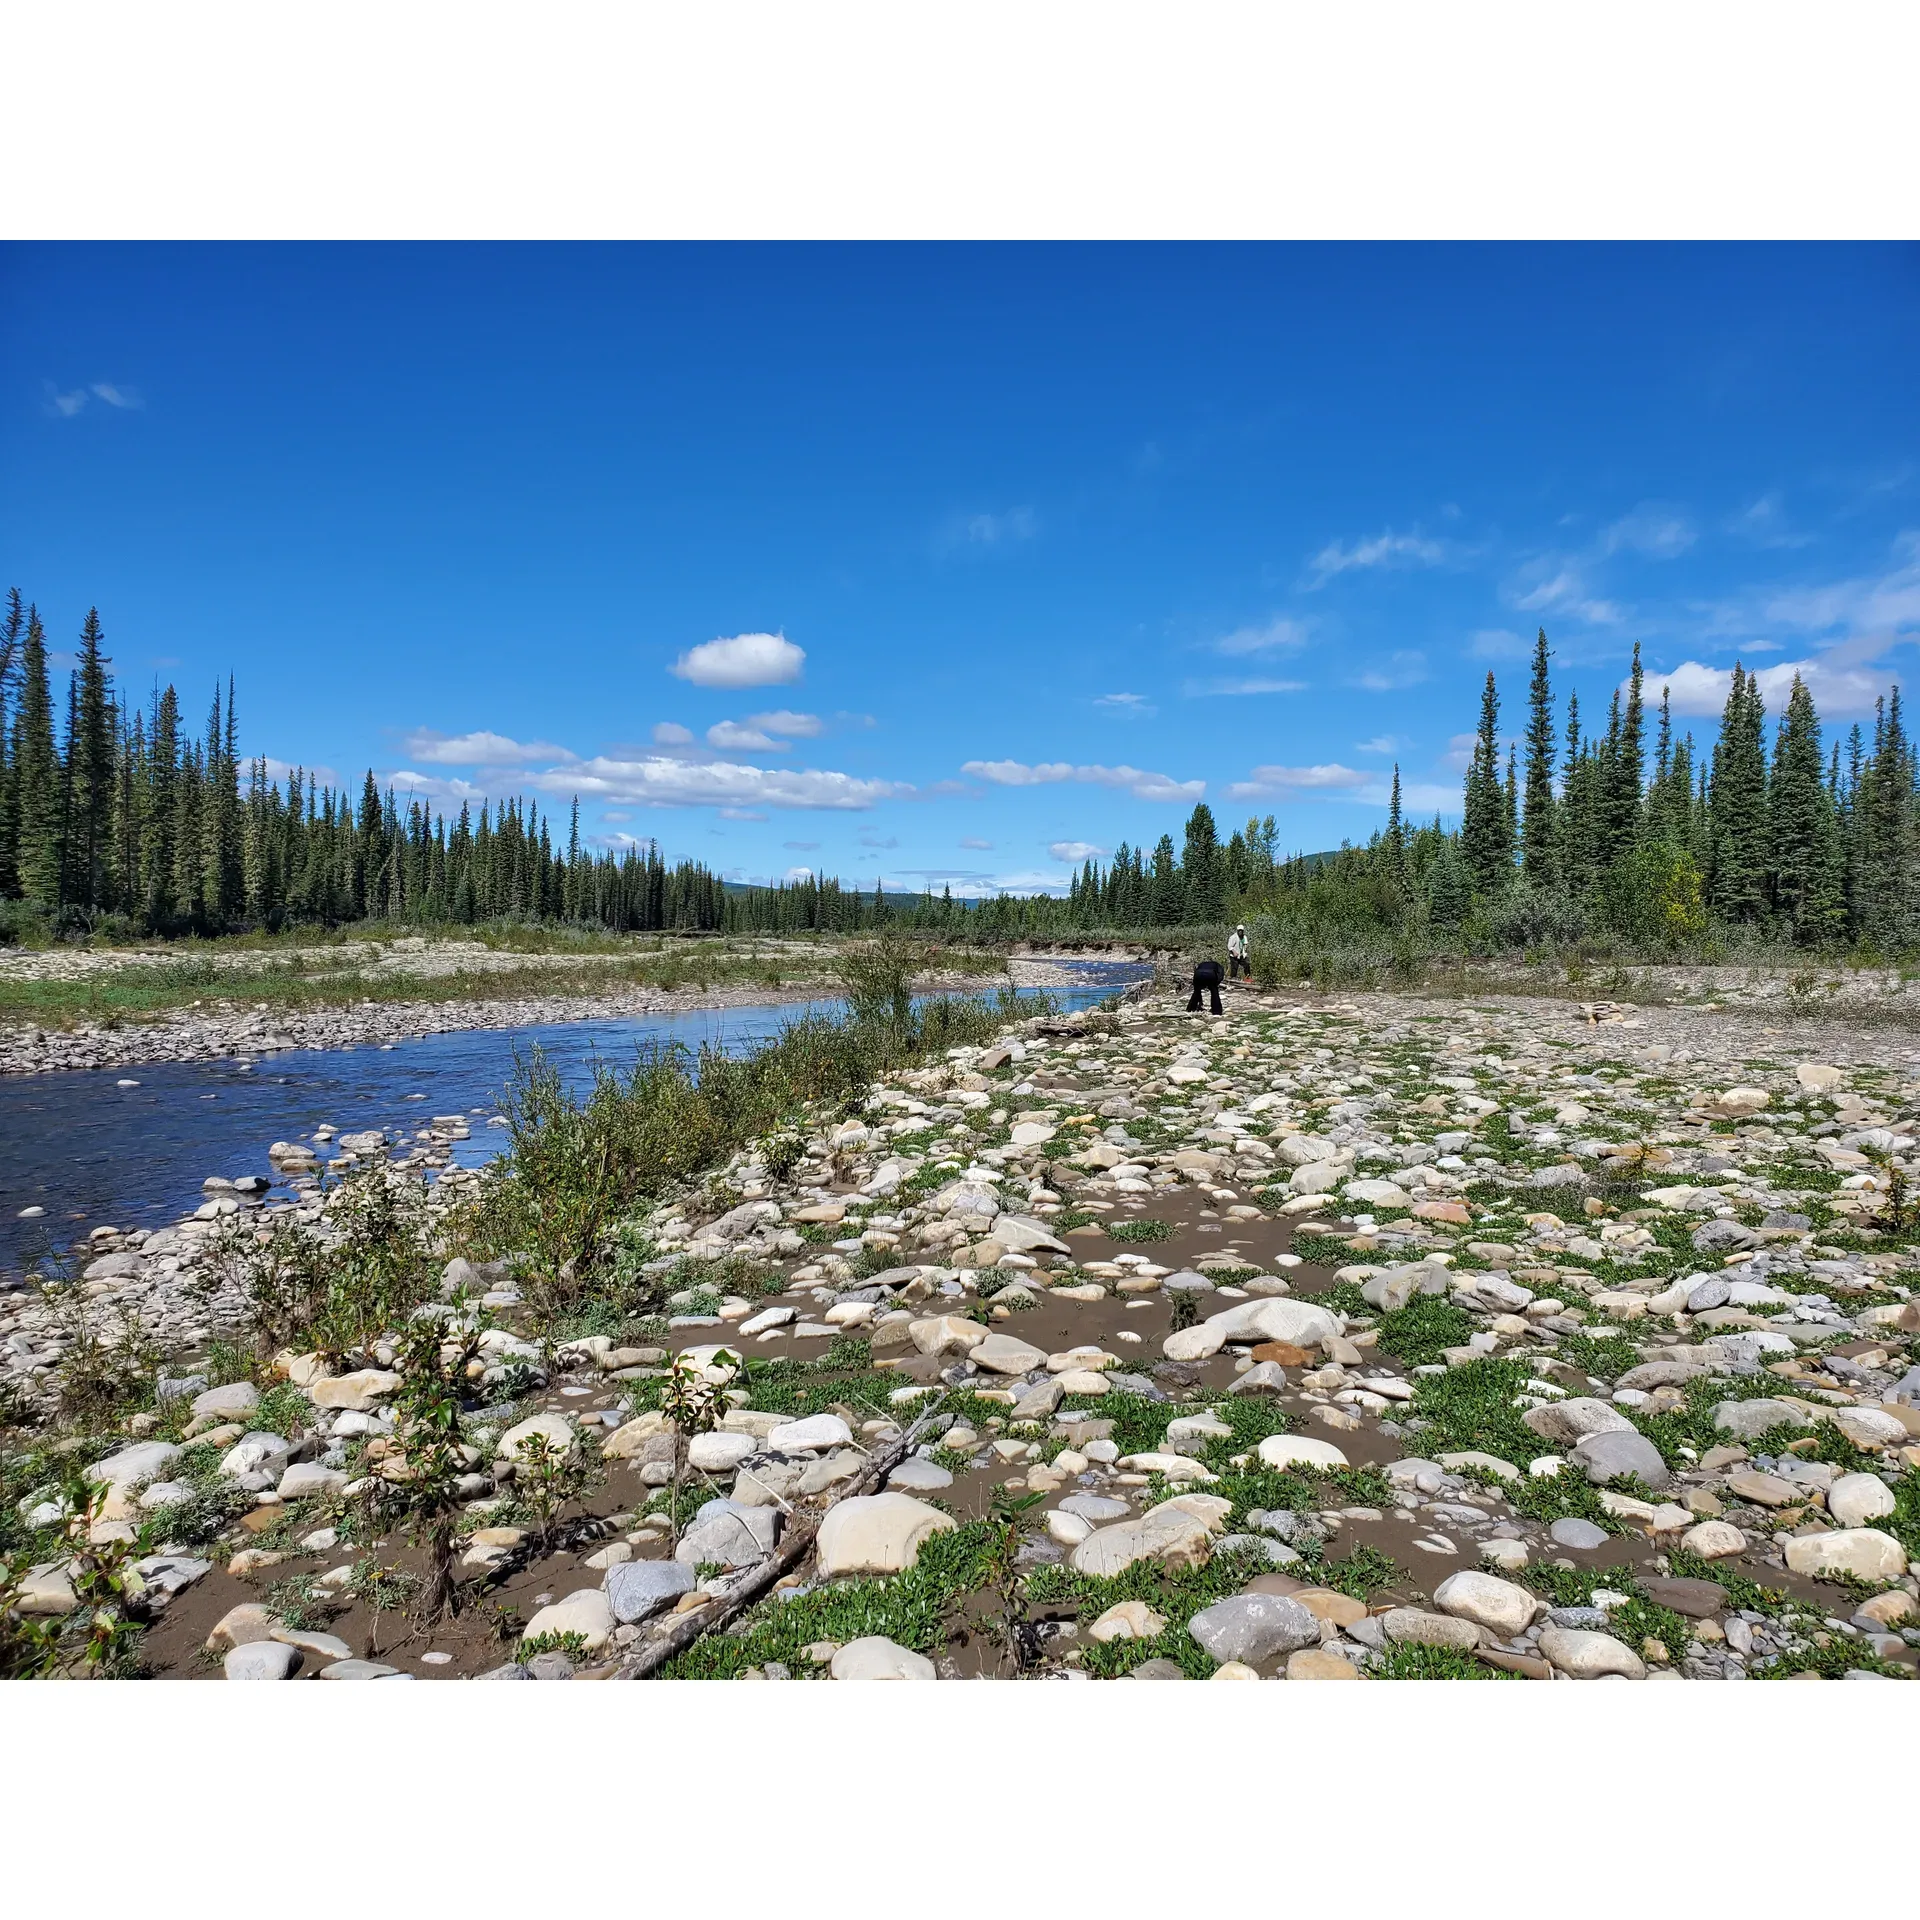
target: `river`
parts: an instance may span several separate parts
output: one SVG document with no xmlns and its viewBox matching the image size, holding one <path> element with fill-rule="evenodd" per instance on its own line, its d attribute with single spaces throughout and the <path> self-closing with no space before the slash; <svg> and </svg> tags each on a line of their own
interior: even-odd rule
<svg viewBox="0 0 1920 1920">
<path fill-rule="evenodd" d="M 204 1179 L 272 1173 L 265 1151 L 275 1140 L 305 1140 L 323 1124 L 347 1131 L 379 1129 L 403 1140 L 433 1115 L 467 1113 L 474 1134 L 453 1149 L 460 1164 L 478 1165 L 502 1149 L 505 1131 L 487 1126 L 511 1077 L 514 1055 L 538 1045 L 575 1086 L 589 1082 L 595 1060 L 624 1067 L 639 1048 L 677 1043 L 694 1050 L 709 1042 L 736 1052 L 774 1035 L 802 1013 L 836 1014 L 837 1000 L 443 1033 L 386 1045 L 276 1053 L 255 1058 L 0 1077 L 0 1271 L 19 1272 L 103 1225 L 148 1229 L 170 1223 L 199 1203 Z M 1148 968 L 1123 962 L 1070 962 L 1077 984 L 1048 990 L 1065 1010 L 1090 1005 L 1146 975 Z"/>
</svg>

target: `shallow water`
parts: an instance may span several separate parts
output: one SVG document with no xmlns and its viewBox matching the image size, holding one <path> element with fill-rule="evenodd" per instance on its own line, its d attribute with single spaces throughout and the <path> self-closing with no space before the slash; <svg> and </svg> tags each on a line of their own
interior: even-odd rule
<svg viewBox="0 0 1920 1920">
<path fill-rule="evenodd" d="M 301 1140 L 326 1123 L 345 1131 L 380 1129 L 401 1141 L 433 1115 L 468 1113 L 475 1132 L 453 1150 L 461 1164 L 477 1165 L 501 1150 L 505 1132 L 485 1125 L 512 1074 L 514 1053 L 538 1044 L 572 1084 L 588 1082 L 595 1060 L 625 1067 L 641 1046 L 718 1044 L 734 1052 L 774 1035 L 804 1012 L 836 1014 L 839 1002 L 824 1000 L 432 1035 L 384 1046 L 283 1052 L 259 1057 L 250 1067 L 237 1059 L 0 1078 L 0 1270 L 15 1272 L 105 1224 L 150 1229 L 174 1220 L 199 1202 L 204 1178 L 272 1173 L 265 1151 L 275 1140 Z M 1089 1005 L 1146 974 L 1145 967 L 1115 963 L 1071 963 L 1085 985 L 1050 990 L 1065 1009 Z M 45 1210 L 39 1219 L 18 1218 L 31 1205 Z"/>
</svg>

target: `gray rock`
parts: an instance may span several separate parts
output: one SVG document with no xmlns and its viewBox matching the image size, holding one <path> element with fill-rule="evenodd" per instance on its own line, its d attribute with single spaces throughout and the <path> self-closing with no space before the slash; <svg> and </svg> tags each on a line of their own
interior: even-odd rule
<svg viewBox="0 0 1920 1920">
<path fill-rule="evenodd" d="M 1558 1628 L 1593 1631 L 1606 1631 L 1609 1624 L 1609 1617 L 1604 1609 L 1590 1606 L 1568 1606 L 1549 1609 L 1548 1623 Z"/>
<path fill-rule="evenodd" d="M 1131 1680 L 1153 1681 L 1174 1680 L 1184 1681 L 1188 1677 L 1175 1661 L 1162 1657 L 1156 1657 L 1131 1670 L 1124 1678 Z"/>
<path fill-rule="evenodd" d="M 1257 1362 L 1243 1374 L 1237 1377 L 1228 1390 L 1232 1395 L 1276 1394 L 1285 1391 L 1287 1383 L 1285 1371 L 1276 1361 Z"/>
<path fill-rule="evenodd" d="M 772 1506 L 748 1507 L 729 1501 L 709 1501 L 701 1510 L 694 1524 L 685 1531 L 676 1548 L 675 1559 L 689 1567 L 709 1563 L 732 1569 L 753 1565 L 773 1552 L 778 1522 L 778 1510 Z"/>
<path fill-rule="evenodd" d="M 241 1644 L 230 1649 L 224 1660 L 225 1677 L 230 1681 L 275 1681 L 292 1679 L 302 1664 L 302 1654 L 298 1648 L 276 1641 L 261 1640 Z"/>
<path fill-rule="evenodd" d="M 1283 1568 L 1301 1563 L 1301 1555 L 1279 1540 L 1252 1533 L 1238 1533 L 1225 1536 L 1215 1543 L 1215 1556 L 1241 1551 L 1257 1556 L 1277 1568 Z"/>
<path fill-rule="evenodd" d="M 1076 1493 L 1060 1501 L 1061 1510 L 1079 1517 L 1096 1526 L 1104 1525 L 1124 1519 L 1130 1510 L 1127 1502 L 1109 1497 L 1085 1493 Z"/>
<path fill-rule="evenodd" d="M 1549 1537 L 1555 1544 L 1576 1551 L 1592 1551 L 1604 1545 L 1609 1536 L 1601 1527 L 1586 1519 L 1567 1515 L 1554 1521 L 1548 1529 Z"/>
<path fill-rule="evenodd" d="M 1742 1441 L 1757 1438 L 1776 1427 L 1802 1425 L 1806 1418 L 1800 1411 L 1781 1401 L 1769 1398 L 1756 1398 L 1743 1401 L 1727 1401 L 1718 1404 L 1713 1412 L 1715 1429 Z"/>
<path fill-rule="evenodd" d="M 628 1561 L 608 1569 L 602 1584 L 616 1622 L 634 1625 L 661 1611 L 695 1587 L 693 1566 L 677 1561 Z"/>
<path fill-rule="evenodd" d="M 1697 1228 L 1691 1236 L 1691 1244 L 1698 1251 L 1705 1253 L 1721 1253 L 1745 1250 L 1760 1244 L 1758 1234 L 1733 1219 L 1714 1219 Z"/>
<path fill-rule="evenodd" d="M 1256 1666 L 1299 1648 L 1319 1645 L 1320 1623 L 1309 1610 L 1291 1597 L 1260 1593 L 1235 1595 L 1195 1614 L 1189 1623 L 1189 1633 L 1218 1662 L 1238 1661 Z"/>
<path fill-rule="evenodd" d="M 354 1657 L 335 1661 L 319 1671 L 320 1680 L 359 1682 L 382 1680 L 412 1680 L 415 1676 L 379 1662 Z M 480 1676 L 489 1679 L 507 1676 L 502 1671 Z M 525 1677 L 517 1669 L 512 1677 Z"/>
<path fill-rule="evenodd" d="M 1672 1480 L 1668 1467 L 1655 1444 L 1638 1431 L 1614 1431 L 1588 1435 L 1575 1446 L 1571 1457 L 1597 1485 L 1632 1476 L 1654 1491 L 1666 1488 Z"/>
<path fill-rule="evenodd" d="M 1685 1306 L 1689 1312 L 1700 1313 L 1725 1305 L 1731 1298 L 1731 1284 L 1723 1279 L 1716 1277 L 1701 1282 L 1688 1293 Z"/>
<path fill-rule="evenodd" d="M 953 1475 L 946 1469 L 929 1460 L 910 1458 L 901 1462 L 888 1476 L 887 1485 L 890 1490 L 911 1492 L 938 1491 L 953 1485 Z"/>
<path fill-rule="evenodd" d="M 564 1654 L 556 1651 L 542 1652 L 524 1665 L 525 1678 L 536 1681 L 572 1681 L 575 1671 L 573 1664 Z"/>
</svg>

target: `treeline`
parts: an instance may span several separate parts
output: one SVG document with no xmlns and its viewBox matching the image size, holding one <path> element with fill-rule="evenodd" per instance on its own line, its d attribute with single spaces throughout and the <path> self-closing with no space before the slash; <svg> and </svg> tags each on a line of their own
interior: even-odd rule
<svg viewBox="0 0 1920 1920">
<path fill-rule="evenodd" d="M 1920 943 L 1920 772 L 1896 687 L 1878 704 L 1873 724 L 1827 743 L 1809 688 L 1796 676 L 1772 731 L 1758 680 L 1739 664 L 1712 744 L 1676 732 L 1665 687 L 1650 725 L 1638 647 L 1624 695 L 1616 689 L 1603 733 L 1587 732 L 1574 694 L 1561 721 L 1551 683 L 1545 631 L 1536 639 L 1524 737 L 1501 753 L 1499 687 L 1488 673 L 1457 831 L 1405 819 L 1395 767 L 1387 824 L 1364 845 L 1306 858 L 1276 859 L 1274 817 L 1250 821 L 1222 845 L 1210 808 L 1196 806 L 1178 859 L 1167 835 L 1149 856 L 1123 845 L 1106 867 L 1089 861 L 1075 878 L 1066 907 L 1075 926 L 1205 924 L 1260 913 L 1460 930 L 1483 945 L 1565 944 L 1593 930 L 1673 946 L 1723 932 L 1801 947 L 1847 945 L 1894 953 Z"/>
</svg>

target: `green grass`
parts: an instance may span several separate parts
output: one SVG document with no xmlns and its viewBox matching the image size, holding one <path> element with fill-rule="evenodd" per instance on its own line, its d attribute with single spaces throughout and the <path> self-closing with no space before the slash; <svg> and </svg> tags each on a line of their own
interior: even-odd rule
<svg viewBox="0 0 1920 1920">
<path fill-rule="evenodd" d="M 1155 1218 L 1145 1217 L 1112 1221 L 1106 1228 L 1109 1238 L 1126 1243 L 1144 1243 L 1164 1241 L 1172 1236 L 1173 1228 L 1169 1223 Z"/>
</svg>

